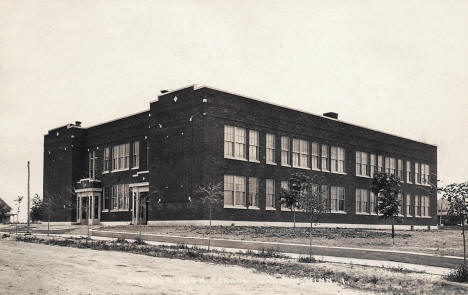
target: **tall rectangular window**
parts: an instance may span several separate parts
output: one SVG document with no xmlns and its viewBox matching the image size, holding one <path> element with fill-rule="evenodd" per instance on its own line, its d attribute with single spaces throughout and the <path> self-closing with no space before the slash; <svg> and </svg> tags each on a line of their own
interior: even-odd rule
<svg viewBox="0 0 468 295">
<path fill-rule="evenodd" d="M 429 184 L 429 165 L 427 164 L 421 164 L 421 172 L 422 184 L 426 185 Z"/>
<path fill-rule="evenodd" d="M 96 178 L 96 173 L 97 169 L 96 164 L 97 159 L 97 155 L 96 151 L 90 151 L 88 154 L 89 161 L 88 162 L 89 174 L 89 178 L 94 179 Z"/>
<path fill-rule="evenodd" d="M 289 190 L 289 181 L 281 181 L 281 189 L 287 191 Z M 281 203 L 281 210 L 289 210 L 289 209 L 286 205 L 286 204 Z"/>
<path fill-rule="evenodd" d="M 415 195 L 414 198 L 415 216 L 420 217 L 421 215 L 421 208 L 420 197 L 419 195 Z"/>
<path fill-rule="evenodd" d="M 224 128 L 224 154 L 226 158 L 246 159 L 246 130 L 243 128 L 225 125 Z"/>
<path fill-rule="evenodd" d="M 377 158 L 377 171 L 380 172 L 384 172 L 383 163 L 383 157 L 382 155 L 378 155 Z"/>
<path fill-rule="evenodd" d="M 319 168 L 319 144 L 315 142 L 312 142 L 311 147 L 312 147 L 311 156 L 311 163 L 312 169 L 318 170 Z"/>
<path fill-rule="evenodd" d="M 295 137 L 292 141 L 293 148 L 292 149 L 292 166 L 295 167 L 299 167 L 300 159 L 300 143 L 299 139 L 295 139 Z"/>
<path fill-rule="evenodd" d="M 331 148 L 331 171 L 333 172 L 344 173 L 344 167 L 345 155 L 344 148 L 333 146 Z"/>
<path fill-rule="evenodd" d="M 266 179 L 266 208 L 269 209 L 275 209 L 275 181 L 272 179 Z"/>
<path fill-rule="evenodd" d="M 224 206 L 234 206 L 234 176 L 232 175 L 224 175 Z"/>
<path fill-rule="evenodd" d="M 281 164 L 284 166 L 291 166 L 290 149 L 290 141 L 289 137 L 286 137 L 282 136 L 281 139 Z"/>
<path fill-rule="evenodd" d="M 359 213 L 369 213 L 369 207 L 368 190 L 364 189 L 356 189 L 356 212 Z"/>
<path fill-rule="evenodd" d="M 345 192 L 345 191 L 344 187 L 339 187 L 331 186 L 330 190 L 331 194 L 331 211 L 344 212 Z"/>
<path fill-rule="evenodd" d="M 112 210 L 128 210 L 129 208 L 129 185 L 127 184 L 116 184 L 112 186 L 112 194 L 111 198 L 112 202 Z"/>
<path fill-rule="evenodd" d="M 369 176 L 368 161 L 368 154 L 364 152 L 356 151 L 356 175 L 359 176 Z"/>
<path fill-rule="evenodd" d="M 424 196 L 422 197 L 424 201 L 424 202 L 422 206 L 423 206 L 423 212 L 422 216 L 430 216 L 430 200 L 429 196 Z"/>
<path fill-rule="evenodd" d="M 390 174 L 397 176 L 396 175 L 396 163 L 395 158 L 391 157 L 393 158 L 390 158 Z"/>
<path fill-rule="evenodd" d="M 399 160 L 398 158 L 397 165 L 398 163 L 397 168 L 398 166 L 397 171 L 397 175 L 401 182 L 402 180 L 403 182 L 403 162 L 400 158 Z"/>
<path fill-rule="evenodd" d="M 134 141 L 133 144 L 132 164 L 132 168 L 137 168 L 139 167 L 140 157 L 139 155 L 140 153 L 139 141 Z"/>
<path fill-rule="evenodd" d="M 258 162 L 259 160 L 259 135 L 258 131 L 253 130 L 249 130 L 249 160 L 254 162 Z"/>
<path fill-rule="evenodd" d="M 406 161 L 406 179 L 407 183 L 412 183 L 412 177 L 413 177 L 412 173 L 412 169 L 411 162 L 410 161 Z"/>
<path fill-rule="evenodd" d="M 103 194 L 102 201 L 102 211 L 106 210 L 110 210 L 111 209 L 110 205 L 110 192 L 109 187 L 103 187 L 103 189 L 102 196 Z"/>
<path fill-rule="evenodd" d="M 104 149 L 103 156 L 103 171 L 109 171 L 110 169 L 110 149 L 109 147 L 105 147 Z"/>
<path fill-rule="evenodd" d="M 275 135 L 271 134 L 266 134 L 266 163 L 269 164 L 274 164 L 276 163 L 275 158 Z"/>
<path fill-rule="evenodd" d="M 371 191 L 370 190 L 369 199 L 369 207 L 371 215 L 376 213 L 377 204 L 377 200 L 374 193 Z"/>
<path fill-rule="evenodd" d="M 255 208 L 259 208 L 258 202 L 259 186 L 258 179 L 254 177 L 249 177 L 249 208 L 251 207 Z"/>
<path fill-rule="evenodd" d="M 310 168 L 309 157 L 309 142 L 306 140 L 300 140 L 300 160 L 299 167 L 306 168 Z"/>
<path fill-rule="evenodd" d="M 329 189 L 328 185 L 321 185 L 321 202 L 322 202 L 324 207 L 326 210 L 330 210 L 330 204 L 329 193 Z"/>
<path fill-rule="evenodd" d="M 224 207 L 246 207 L 246 188 L 245 177 L 239 176 L 228 175 L 224 175 Z"/>
<path fill-rule="evenodd" d="M 330 171 L 329 155 L 328 146 L 329 145 L 326 145 L 322 144 L 321 149 L 321 167 L 322 171 Z"/>
<path fill-rule="evenodd" d="M 411 194 L 407 193 L 409 194 L 406 194 L 406 216 L 412 216 L 413 214 L 413 209 L 411 199 Z"/>
<path fill-rule="evenodd" d="M 370 175 L 372 178 L 374 174 L 377 170 L 376 156 L 375 154 L 371 154 L 370 157 Z"/>
<path fill-rule="evenodd" d="M 119 145 L 113 147 L 113 165 L 112 169 L 115 170 L 124 170 L 129 168 L 129 160 L 130 154 L 129 156 L 130 150 L 130 145 L 128 142 L 127 144 L 123 144 Z"/>
<path fill-rule="evenodd" d="M 403 197 L 402 193 L 398 193 L 397 200 L 398 198 L 398 214 L 403 215 L 404 211 L 403 213 Z"/>
<path fill-rule="evenodd" d="M 421 184 L 421 180 L 420 167 L 419 163 L 415 162 L 415 183 L 417 184 Z"/>
</svg>

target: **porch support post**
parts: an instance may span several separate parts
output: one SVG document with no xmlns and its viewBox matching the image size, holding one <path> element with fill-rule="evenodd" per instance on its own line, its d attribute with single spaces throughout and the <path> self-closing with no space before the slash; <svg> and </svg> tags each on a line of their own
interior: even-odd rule
<svg viewBox="0 0 468 295">
<path fill-rule="evenodd" d="M 101 202 L 102 196 L 98 196 L 98 218 L 100 222 L 101 219 Z"/>
<path fill-rule="evenodd" d="M 88 198 L 89 200 L 90 205 L 89 208 L 89 215 L 88 215 L 91 226 L 93 224 L 94 216 L 94 194 L 93 194 Z"/>
<path fill-rule="evenodd" d="M 76 212 L 77 216 L 77 223 L 81 223 L 81 199 L 78 195 L 77 197 L 77 208 Z"/>
<path fill-rule="evenodd" d="M 140 220 L 139 219 L 140 215 L 139 211 L 140 207 L 139 198 L 139 190 L 138 188 L 135 194 L 136 198 L 135 206 L 136 208 L 136 224 L 140 224 Z"/>
</svg>

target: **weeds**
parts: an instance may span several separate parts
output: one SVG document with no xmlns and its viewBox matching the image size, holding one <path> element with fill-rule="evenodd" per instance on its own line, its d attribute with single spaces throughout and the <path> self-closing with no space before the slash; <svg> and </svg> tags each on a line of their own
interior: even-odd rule
<svg viewBox="0 0 468 295">
<path fill-rule="evenodd" d="M 314 257 L 306 256 L 301 256 L 300 258 L 299 256 L 298 262 L 303 263 L 316 263 L 317 261 Z"/>
</svg>

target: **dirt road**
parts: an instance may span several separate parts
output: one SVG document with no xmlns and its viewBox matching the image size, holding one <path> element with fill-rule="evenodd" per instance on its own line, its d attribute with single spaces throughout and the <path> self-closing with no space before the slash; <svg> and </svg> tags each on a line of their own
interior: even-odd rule
<svg viewBox="0 0 468 295">
<path fill-rule="evenodd" d="M 361 293 L 354 290 L 346 289 L 337 284 L 328 282 L 315 282 L 311 280 L 279 277 L 258 273 L 248 269 L 232 266 L 213 265 L 206 263 L 173 259 L 157 258 L 140 255 L 109 251 L 101 251 L 34 244 L 20 242 L 0 240 L 0 288 L 2 294 L 287 294 L 354 294 Z"/>
</svg>

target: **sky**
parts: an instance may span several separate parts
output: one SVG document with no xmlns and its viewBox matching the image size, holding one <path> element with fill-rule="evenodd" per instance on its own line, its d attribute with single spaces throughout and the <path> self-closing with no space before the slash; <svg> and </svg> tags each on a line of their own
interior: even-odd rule
<svg viewBox="0 0 468 295">
<path fill-rule="evenodd" d="M 43 137 L 50 129 L 77 121 L 85 127 L 149 109 L 149 102 L 155 99 L 162 89 L 175 89 L 194 84 L 205 85 L 317 114 L 332 111 L 337 112 L 343 121 L 398 135 L 438 146 L 438 178 L 444 183 L 468 181 L 467 132 L 468 116 L 468 1 L 293 1 L 40 1 L 0 0 L 0 197 L 13 207 L 17 195 L 27 196 L 27 161 L 31 161 L 31 195 L 42 195 Z M 19 219 L 25 218 L 25 201 Z"/>
</svg>

